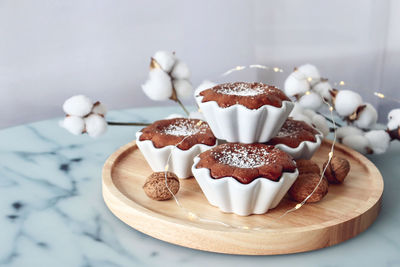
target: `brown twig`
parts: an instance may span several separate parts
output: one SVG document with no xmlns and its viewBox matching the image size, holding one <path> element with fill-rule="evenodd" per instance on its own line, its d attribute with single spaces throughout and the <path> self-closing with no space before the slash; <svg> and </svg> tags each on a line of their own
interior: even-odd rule
<svg viewBox="0 0 400 267">
<path fill-rule="evenodd" d="M 152 123 L 147 123 L 131 122 L 113 122 L 107 121 L 108 126 L 109 125 L 116 126 L 147 126 L 151 124 Z"/>
</svg>

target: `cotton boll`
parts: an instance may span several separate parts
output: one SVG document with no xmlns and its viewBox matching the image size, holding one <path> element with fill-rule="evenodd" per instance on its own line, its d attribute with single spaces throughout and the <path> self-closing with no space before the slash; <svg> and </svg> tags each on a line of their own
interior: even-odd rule
<svg viewBox="0 0 400 267">
<path fill-rule="evenodd" d="M 353 122 L 355 126 L 356 126 L 363 129 L 369 128 L 374 125 L 377 121 L 378 115 L 376 109 L 369 103 L 365 103 L 366 107 L 363 109 L 359 115 L 358 119 Z"/>
<path fill-rule="evenodd" d="M 295 102 L 294 101 L 294 106 L 290 114 L 289 113 L 289 117 L 292 117 L 297 115 L 298 114 L 303 114 L 304 110 L 304 109 L 299 103 Z"/>
<path fill-rule="evenodd" d="M 96 114 L 103 115 L 103 116 L 106 115 L 107 111 L 107 109 L 105 105 L 100 102 L 96 102 L 93 106 L 93 107 L 91 112 Z"/>
<path fill-rule="evenodd" d="M 394 109 L 390 111 L 388 115 L 388 122 L 387 126 L 389 130 L 393 130 L 398 128 L 399 126 L 400 128 L 400 109 Z"/>
<path fill-rule="evenodd" d="M 284 90 L 286 95 L 291 96 L 299 95 L 303 94 L 309 90 L 310 88 L 310 83 L 306 80 L 305 76 L 297 71 L 295 71 L 286 78 L 284 85 Z"/>
<path fill-rule="evenodd" d="M 369 145 L 369 141 L 365 136 L 361 135 L 347 135 L 349 136 L 345 136 L 342 140 L 342 143 L 347 146 L 363 154 L 366 154 L 368 151 Z"/>
<path fill-rule="evenodd" d="M 311 92 L 311 93 L 301 96 L 298 102 L 301 106 L 307 109 L 316 110 L 318 110 L 321 106 L 323 102 L 321 96 L 318 94 L 314 92 Z"/>
<path fill-rule="evenodd" d="M 173 67 L 176 62 L 176 57 L 174 54 L 174 53 L 166 51 L 158 51 L 154 54 L 153 59 L 157 61 L 157 62 L 164 71 L 168 73 L 172 70 Z"/>
<path fill-rule="evenodd" d="M 388 133 L 384 130 L 374 130 L 367 132 L 364 136 L 368 139 L 369 143 L 369 148 L 371 148 L 374 154 L 381 154 L 386 152 L 389 146 L 391 138 L 390 137 Z"/>
<path fill-rule="evenodd" d="M 324 135 L 322 136 L 327 136 L 329 133 L 330 132 L 329 127 L 326 120 L 322 115 L 316 114 L 316 115 L 312 117 L 312 124 Z"/>
<path fill-rule="evenodd" d="M 204 80 L 195 90 L 195 96 L 197 96 L 200 92 L 213 87 L 217 84 L 213 82 L 208 80 Z"/>
<path fill-rule="evenodd" d="M 171 75 L 173 78 L 178 79 L 186 79 L 186 80 L 190 79 L 190 71 L 186 63 L 185 63 L 181 61 L 177 61 L 172 70 Z"/>
<path fill-rule="evenodd" d="M 295 120 L 302 121 L 303 121 L 310 125 L 312 125 L 312 121 L 311 118 L 310 118 L 307 116 L 303 114 L 297 113 L 299 114 L 293 114 L 295 115 L 291 117 Z"/>
<path fill-rule="evenodd" d="M 142 84 L 142 88 L 145 94 L 151 99 L 156 101 L 160 101 L 167 100 L 171 97 L 172 93 L 172 84 L 171 79 L 167 73 L 160 69 L 152 69 L 149 74 L 149 78 L 143 86 Z"/>
<path fill-rule="evenodd" d="M 175 113 L 171 114 L 164 118 L 167 119 L 180 118 L 184 118 L 184 116 L 180 114 Z"/>
<path fill-rule="evenodd" d="M 340 140 L 347 136 L 354 135 L 363 135 L 363 131 L 361 129 L 351 126 L 345 126 L 338 128 L 336 131 L 336 135 L 339 140 Z"/>
<path fill-rule="evenodd" d="M 201 121 L 206 121 L 206 119 L 203 114 L 204 113 L 197 111 L 193 111 L 195 112 L 190 112 L 189 117 L 189 118 L 203 120 Z"/>
<path fill-rule="evenodd" d="M 192 95 L 193 88 L 190 82 L 186 80 L 174 80 L 173 83 L 173 85 L 179 98 L 184 98 Z"/>
<path fill-rule="evenodd" d="M 71 133 L 75 135 L 81 135 L 85 128 L 85 124 L 83 119 L 81 117 L 75 116 L 66 116 L 63 121 L 60 121 L 59 125 L 67 130 Z"/>
<path fill-rule="evenodd" d="M 348 116 L 355 112 L 358 107 L 363 104 L 361 96 L 359 94 L 349 90 L 339 90 L 337 94 L 335 100 L 335 108 L 339 115 L 344 116 Z"/>
<path fill-rule="evenodd" d="M 92 137 L 97 137 L 105 133 L 107 129 L 107 123 L 104 118 L 104 117 L 101 116 L 96 114 L 92 114 L 90 115 L 84 119 L 85 123 L 86 129 L 87 134 Z"/>
<path fill-rule="evenodd" d="M 318 83 L 313 86 L 313 90 L 315 91 L 322 97 L 327 101 L 330 101 L 331 99 L 330 89 L 331 91 L 332 89 L 332 87 L 329 82 L 325 81 L 323 81 Z"/>
<path fill-rule="evenodd" d="M 63 107 L 64 112 L 69 115 L 83 117 L 90 113 L 90 110 L 91 112 L 93 106 L 93 102 L 86 96 L 82 95 L 76 95 L 69 98 L 64 102 Z"/>
<path fill-rule="evenodd" d="M 300 72 L 305 75 L 307 80 L 312 84 L 314 84 L 320 81 L 320 74 L 317 68 L 313 65 L 309 64 L 305 64 L 297 68 L 297 71 Z"/>
</svg>

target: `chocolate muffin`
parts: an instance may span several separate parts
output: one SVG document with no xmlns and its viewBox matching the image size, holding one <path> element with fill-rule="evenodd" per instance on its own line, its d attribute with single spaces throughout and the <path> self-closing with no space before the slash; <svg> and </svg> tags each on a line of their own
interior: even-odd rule
<svg viewBox="0 0 400 267">
<path fill-rule="evenodd" d="M 316 135 L 321 134 L 317 130 L 309 125 L 303 121 L 298 121 L 291 118 L 288 118 L 284 123 L 276 136 L 269 141 L 268 144 L 273 145 L 279 144 L 283 144 L 293 148 L 295 148 L 299 146 L 301 142 L 305 141 L 316 142 Z"/>
<path fill-rule="evenodd" d="M 276 136 L 271 139 L 267 144 L 272 145 L 284 151 L 289 154 L 296 159 L 310 159 L 319 147 L 322 141 L 323 135 L 316 129 L 306 123 L 302 121 L 298 121 L 291 118 L 288 118 L 284 123 Z"/>
<path fill-rule="evenodd" d="M 294 105 L 286 95 L 276 87 L 261 83 L 236 82 L 234 83 L 224 83 L 202 91 L 196 94 L 196 101 L 210 126 L 215 136 L 219 139 L 225 140 L 229 142 L 252 143 L 261 143 L 266 142 L 276 135 L 278 131 L 292 110 Z"/>
<path fill-rule="evenodd" d="M 192 172 L 195 178 L 210 204 L 216 206 L 222 211 L 244 216 L 252 214 L 262 214 L 278 205 L 298 176 L 298 171 L 292 157 L 284 152 L 272 146 L 263 144 L 251 144 L 227 143 L 215 147 L 195 157 Z"/>
<path fill-rule="evenodd" d="M 214 179 L 219 179 L 225 177 L 232 177 L 241 183 L 246 184 L 250 183 L 257 178 L 266 178 L 274 181 L 278 181 L 282 174 L 282 172 L 294 172 L 296 168 L 296 165 L 291 156 L 284 152 L 270 145 L 258 144 L 249 144 L 227 143 L 218 146 L 199 155 L 200 160 L 196 166 L 196 168 L 206 168 L 210 169 L 211 175 Z"/>
<path fill-rule="evenodd" d="M 257 109 L 265 105 L 271 105 L 277 107 L 282 107 L 282 101 L 290 101 L 288 97 L 280 90 L 273 86 L 256 82 L 251 83 L 243 82 L 235 82 L 233 83 L 226 83 L 218 85 L 200 92 L 200 96 L 203 96 L 202 102 L 216 101 L 220 107 L 224 108 L 239 104 L 251 109 Z"/>
<path fill-rule="evenodd" d="M 204 144 L 210 146 L 216 145 L 216 139 L 207 123 L 198 119 L 176 118 L 173 119 L 159 120 L 141 130 L 142 134 L 139 139 L 140 141 L 151 140 L 156 148 L 161 148 L 166 146 L 179 144 L 177 147 L 183 150 L 187 150 L 196 144 Z"/>
<path fill-rule="evenodd" d="M 192 176 L 191 166 L 192 166 L 194 157 L 200 153 L 205 151 L 215 146 L 217 141 L 211 130 L 206 122 L 197 119 L 177 118 L 172 119 L 160 120 L 136 133 L 136 143 L 148 163 L 154 172 L 164 171 L 168 164 L 168 170 L 174 173 L 180 178 L 187 178 Z"/>
</svg>

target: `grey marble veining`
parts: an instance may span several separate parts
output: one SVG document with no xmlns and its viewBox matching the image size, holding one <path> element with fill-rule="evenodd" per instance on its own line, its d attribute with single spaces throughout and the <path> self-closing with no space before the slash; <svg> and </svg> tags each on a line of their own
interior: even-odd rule
<svg viewBox="0 0 400 267">
<path fill-rule="evenodd" d="M 136 231 L 117 219 L 106 207 L 102 199 L 101 190 L 101 169 L 106 158 L 117 148 L 132 140 L 139 127 L 110 127 L 107 134 L 97 139 L 92 139 L 86 136 L 74 136 L 59 128 L 56 119 L 0 130 L 0 266 L 7 266 L 218 266 L 222 265 L 239 266 L 279 266 L 400 266 L 400 193 L 400 144 L 396 143 L 384 156 L 369 156 L 384 175 L 385 187 L 382 211 L 375 223 L 365 232 L 350 240 L 338 245 L 316 251 L 291 255 L 271 256 L 236 256 L 204 252 L 176 246 L 153 238 Z M 122 121 L 143 121 L 159 119 L 179 110 L 173 107 L 167 108 L 135 109 L 110 112 L 108 119 Z"/>
</svg>

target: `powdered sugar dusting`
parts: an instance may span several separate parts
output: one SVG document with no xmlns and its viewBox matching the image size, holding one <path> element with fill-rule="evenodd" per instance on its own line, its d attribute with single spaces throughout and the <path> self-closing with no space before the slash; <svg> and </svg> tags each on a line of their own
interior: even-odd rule
<svg viewBox="0 0 400 267">
<path fill-rule="evenodd" d="M 276 157 L 273 153 L 262 147 L 249 146 L 245 146 L 238 144 L 232 146 L 224 145 L 220 146 L 225 146 L 222 150 L 212 153 L 219 163 L 230 166 L 240 168 L 255 168 L 270 164 L 274 164 Z"/>
<path fill-rule="evenodd" d="M 266 85 L 258 83 L 227 83 L 219 86 L 216 90 L 217 93 L 228 95 L 245 96 L 254 96 L 262 94 L 266 92 Z"/>
<path fill-rule="evenodd" d="M 162 133 L 164 134 L 176 136 L 187 136 L 196 134 L 200 133 L 204 134 L 205 133 L 207 129 L 207 125 L 204 123 L 200 125 L 197 124 L 197 121 L 193 120 L 178 120 L 173 124 L 169 125 L 163 129 L 162 128 Z"/>
</svg>

